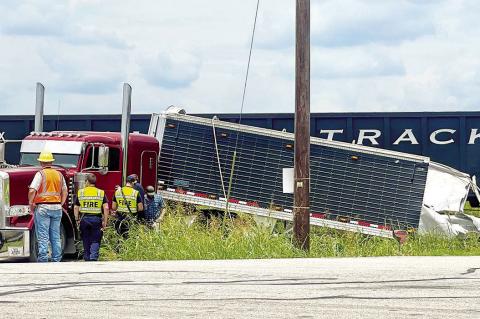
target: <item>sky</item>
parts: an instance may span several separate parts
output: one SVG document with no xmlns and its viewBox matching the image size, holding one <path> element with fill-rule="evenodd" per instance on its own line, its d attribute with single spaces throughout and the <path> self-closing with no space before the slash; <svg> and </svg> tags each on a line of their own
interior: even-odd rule
<svg viewBox="0 0 480 319">
<path fill-rule="evenodd" d="M 35 103 L 35 84 L 40 81 L 46 86 L 45 114 L 117 114 L 121 112 L 122 86 L 126 81 L 133 86 L 132 113 L 160 112 L 170 105 L 182 106 L 190 113 L 239 113 L 252 29 L 257 0 L 135 0 L 0 0 L 0 114 L 33 114 Z M 480 0 L 311 0 L 311 112 L 475 111 L 480 105 Z M 244 113 L 275 112 L 294 112 L 295 22 L 295 0 L 260 0 L 260 4 Z"/>
</svg>

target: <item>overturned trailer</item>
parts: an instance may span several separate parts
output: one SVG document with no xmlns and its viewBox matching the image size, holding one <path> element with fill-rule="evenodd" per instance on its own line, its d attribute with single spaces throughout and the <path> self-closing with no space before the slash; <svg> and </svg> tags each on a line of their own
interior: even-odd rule
<svg viewBox="0 0 480 319">
<path fill-rule="evenodd" d="M 421 233 L 435 233 L 450 236 L 463 235 L 469 232 L 480 232 L 480 219 L 474 216 L 470 215 L 464 213 L 464 208 L 470 189 L 472 189 L 476 197 L 480 198 L 477 187 L 475 177 L 471 178 L 469 175 L 439 163 L 430 162 L 425 191 L 418 231 Z"/>
<path fill-rule="evenodd" d="M 247 213 L 284 220 L 292 220 L 293 195 L 284 191 L 284 169 L 293 167 L 294 155 L 294 136 L 290 133 L 259 128 L 211 119 L 200 118 L 170 111 L 152 116 L 149 133 L 160 141 L 158 177 L 162 195 L 167 199 L 215 208 Z M 424 202 L 430 171 L 439 172 L 438 164 L 433 165 L 427 157 L 333 141 L 311 137 L 311 224 L 385 237 L 393 237 L 393 230 L 414 230 L 419 228 L 422 209 L 429 204 Z M 464 204 L 468 194 L 468 188 L 462 187 L 462 195 L 458 207 Z M 446 169 L 441 172 L 453 177 Z M 437 198 L 429 193 L 431 198 Z"/>
</svg>

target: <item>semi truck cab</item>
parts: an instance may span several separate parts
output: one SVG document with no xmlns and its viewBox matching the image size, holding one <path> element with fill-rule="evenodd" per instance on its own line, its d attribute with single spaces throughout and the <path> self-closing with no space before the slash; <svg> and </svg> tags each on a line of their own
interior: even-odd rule
<svg viewBox="0 0 480 319">
<path fill-rule="evenodd" d="M 63 174 L 68 187 L 68 198 L 63 208 L 64 213 L 62 219 L 62 247 L 65 254 L 76 253 L 75 242 L 78 237 L 78 230 L 75 224 L 73 214 L 74 197 L 78 190 L 84 186 L 87 172 L 97 175 L 97 187 L 104 189 L 110 204 L 116 186 L 122 184 L 122 176 L 135 173 L 139 176 L 141 184 L 145 187 L 149 185 L 157 186 L 157 165 L 159 149 L 159 143 L 154 137 L 137 133 L 129 133 L 127 146 L 128 154 L 123 150 L 121 133 L 115 132 L 89 132 L 55 131 L 53 132 L 33 132 L 21 141 L 21 158 L 19 166 L 0 169 L 0 260 L 19 257 L 24 258 L 36 259 L 36 243 L 33 214 L 28 208 L 28 187 L 36 172 L 41 170 L 37 159 L 41 151 L 46 150 L 52 152 L 55 158 L 53 166 Z M 126 172 L 122 171 L 126 166 Z"/>
</svg>

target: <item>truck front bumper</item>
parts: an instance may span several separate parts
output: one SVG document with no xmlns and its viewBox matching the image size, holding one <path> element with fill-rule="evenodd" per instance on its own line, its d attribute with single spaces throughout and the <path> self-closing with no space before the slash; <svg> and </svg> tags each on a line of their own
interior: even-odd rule
<svg viewBox="0 0 480 319">
<path fill-rule="evenodd" d="M 0 229 L 0 261 L 13 259 L 16 258 L 24 258 L 30 256 L 30 233 L 28 228 L 10 228 L 6 228 Z"/>
</svg>

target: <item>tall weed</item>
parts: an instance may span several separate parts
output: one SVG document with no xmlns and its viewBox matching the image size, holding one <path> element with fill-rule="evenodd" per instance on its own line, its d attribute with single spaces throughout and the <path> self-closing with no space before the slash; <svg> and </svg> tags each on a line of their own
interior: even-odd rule
<svg viewBox="0 0 480 319">
<path fill-rule="evenodd" d="M 190 210 L 186 215 L 181 206 L 169 207 L 159 230 L 153 230 L 141 225 L 133 225 L 130 230 L 128 239 L 123 239 L 111 228 L 106 229 L 101 250 L 101 258 L 105 260 L 148 260 L 245 259 L 272 258 L 317 257 L 393 256 L 398 255 L 412 256 L 429 255 L 480 255 L 479 235 L 471 234 L 463 238 L 448 238 L 432 234 L 423 236 L 411 235 L 406 243 L 401 246 L 395 240 L 317 227 L 313 227 L 311 233 L 311 250 L 307 253 L 294 247 L 292 243 L 291 232 L 286 231 L 281 222 L 273 232 L 269 229 L 256 225 L 251 216 L 241 215 L 233 219 L 212 218 L 204 220 L 198 219 L 192 224 L 191 220 L 194 215 Z"/>
</svg>

